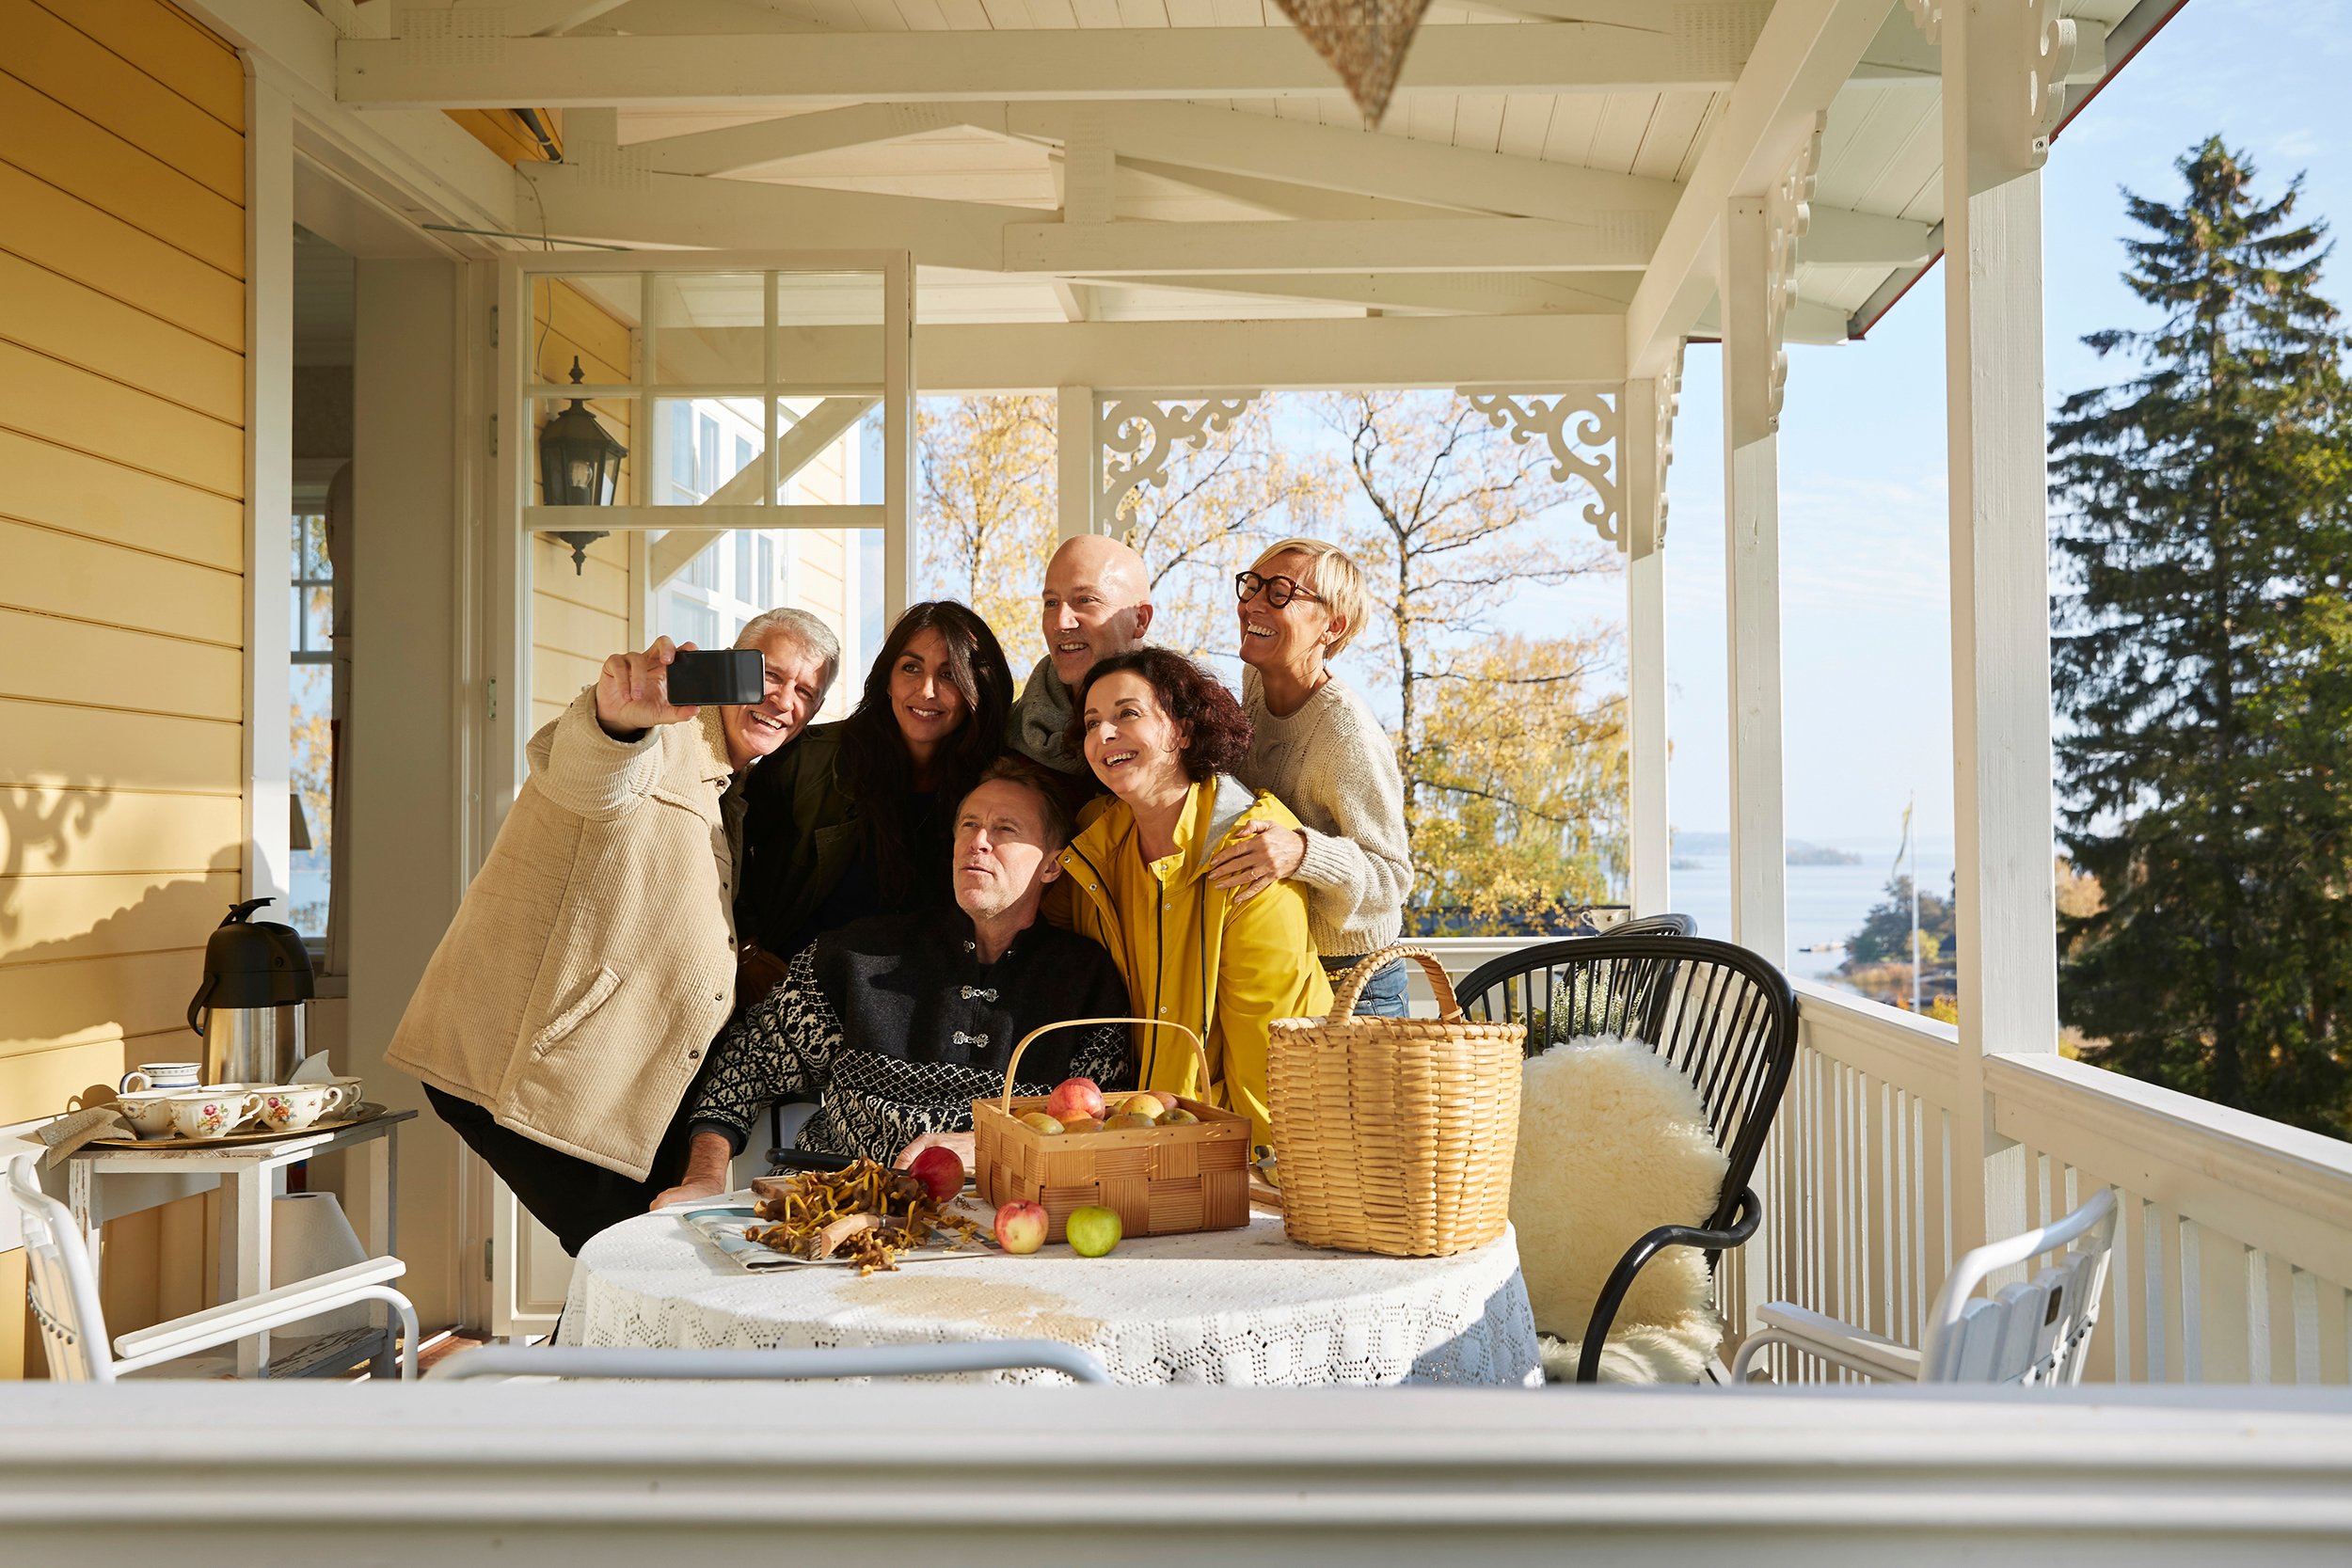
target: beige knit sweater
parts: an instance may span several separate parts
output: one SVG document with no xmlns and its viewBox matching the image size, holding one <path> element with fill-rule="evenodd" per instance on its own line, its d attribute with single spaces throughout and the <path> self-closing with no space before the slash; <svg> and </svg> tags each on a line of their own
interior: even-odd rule
<svg viewBox="0 0 2352 1568">
<path fill-rule="evenodd" d="M 1329 958 L 1361 955 L 1394 942 L 1401 930 L 1403 907 L 1414 878 L 1405 829 L 1402 785 L 1392 749 L 1380 723 L 1361 696 L 1335 674 L 1287 719 L 1270 712 L 1256 671 L 1244 669 L 1244 705 L 1253 726 L 1253 744 L 1238 776 L 1252 788 L 1271 792 L 1297 816 L 1307 832 L 1308 850 L 1295 879 L 1306 885 L 1310 929 L 1319 954 Z"/>
</svg>

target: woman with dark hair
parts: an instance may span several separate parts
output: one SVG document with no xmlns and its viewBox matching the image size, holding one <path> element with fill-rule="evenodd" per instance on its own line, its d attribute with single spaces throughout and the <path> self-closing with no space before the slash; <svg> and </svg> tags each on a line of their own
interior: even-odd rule
<svg viewBox="0 0 2352 1568">
<path fill-rule="evenodd" d="M 1072 743 L 1110 794 L 1082 811 L 1078 836 L 1061 855 L 1073 926 L 1108 949 L 1140 1014 L 1189 1027 L 1204 1040 L 1210 1082 L 1202 1085 L 1191 1050 L 1169 1031 L 1139 1029 L 1136 1046 L 1141 1086 L 1210 1099 L 1251 1118 L 1256 1144 L 1269 1143 L 1265 1057 L 1273 1019 L 1327 1013 L 1332 996 L 1309 934 L 1305 894 L 1295 882 L 1276 880 L 1250 891 L 1216 886 L 1208 872 L 1218 852 L 1266 827 L 1295 830 L 1298 820 L 1273 795 L 1251 792 L 1230 772 L 1249 752 L 1250 724 L 1230 691 L 1193 661 L 1165 649 L 1146 648 L 1099 660 L 1075 691 Z"/>
<path fill-rule="evenodd" d="M 746 787 L 745 860 L 736 910 L 739 932 L 748 939 L 742 1006 L 783 978 L 785 965 L 818 934 L 883 911 L 953 903 L 949 874 L 953 810 L 1000 752 L 1013 682 L 1000 645 L 985 621 L 961 603 L 944 600 L 914 604 L 897 620 L 868 672 L 858 706 L 847 720 L 810 727 L 798 743 L 754 770 Z"/>
</svg>

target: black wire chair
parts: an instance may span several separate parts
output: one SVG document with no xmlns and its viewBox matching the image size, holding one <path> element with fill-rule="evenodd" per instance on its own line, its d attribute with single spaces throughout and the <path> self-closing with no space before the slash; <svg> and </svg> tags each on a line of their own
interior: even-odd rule
<svg viewBox="0 0 2352 1568">
<path fill-rule="evenodd" d="M 1677 913 L 1666 913 L 1658 915 L 1629 919 L 1598 934 L 1613 938 L 1632 936 L 1669 936 L 1689 937 L 1696 934 L 1696 921 L 1689 915 Z"/>
<path fill-rule="evenodd" d="M 1647 1232 L 1626 1250 L 1597 1298 L 1581 1347 L 1578 1382 L 1597 1382 L 1603 1346 L 1623 1300 L 1642 1267 L 1670 1245 L 1705 1248 L 1711 1272 L 1724 1249 L 1744 1243 L 1761 1224 L 1761 1203 L 1748 1183 L 1791 1071 L 1796 1049 L 1796 1004 L 1790 986 L 1778 970 L 1754 953 L 1731 943 L 1684 935 L 1613 935 L 1545 943 L 1499 958 L 1472 971 L 1454 988 L 1466 1017 L 1478 1022 L 1526 1021 L 1528 1055 L 1583 1036 L 1613 1035 L 1648 1043 L 1693 1084 L 1728 1164 L 1718 1206 L 1703 1227 L 1666 1225 Z"/>
</svg>

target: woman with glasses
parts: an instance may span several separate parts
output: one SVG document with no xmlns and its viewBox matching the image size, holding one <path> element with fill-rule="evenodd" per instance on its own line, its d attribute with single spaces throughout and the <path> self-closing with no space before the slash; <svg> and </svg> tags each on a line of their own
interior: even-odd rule
<svg viewBox="0 0 2352 1568">
<path fill-rule="evenodd" d="M 1310 930 L 1326 970 L 1336 978 L 1366 954 L 1395 942 L 1413 879 L 1399 769 L 1387 734 L 1362 697 L 1328 667 L 1360 629 L 1368 606 L 1360 569 L 1343 549 L 1323 541 L 1295 537 L 1276 544 L 1236 578 L 1244 704 L 1253 737 L 1235 772 L 1249 787 L 1271 794 L 1295 812 L 1298 826 L 1257 823 L 1222 851 L 1209 868 L 1214 881 L 1244 900 L 1292 879 L 1305 889 Z M 1406 964 L 1401 960 L 1386 966 L 1361 992 L 1358 1014 L 1406 1017 Z"/>
</svg>

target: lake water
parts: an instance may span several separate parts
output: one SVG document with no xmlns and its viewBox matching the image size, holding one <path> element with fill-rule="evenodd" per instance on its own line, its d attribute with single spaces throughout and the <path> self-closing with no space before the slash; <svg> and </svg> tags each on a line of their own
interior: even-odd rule
<svg viewBox="0 0 2352 1568">
<path fill-rule="evenodd" d="M 1788 952 L 1786 972 L 1792 976 L 1834 981 L 1833 973 L 1845 957 L 1841 945 L 1830 950 L 1805 951 L 1841 943 L 1859 928 L 1869 909 L 1883 900 L 1899 845 L 1899 839 L 1814 840 L 1861 857 L 1861 864 L 1787 866 Z M 1671 874 L 1669 908 L 1695 918 L 1700 935 L 1730 940 L 1729 855 L 1685 853 Z M 1922 841 L 1918 854 L 1919 880 L 1925 891 L 1947 893 L 1955 859 L 1950 842 Z"/>
</svg>

